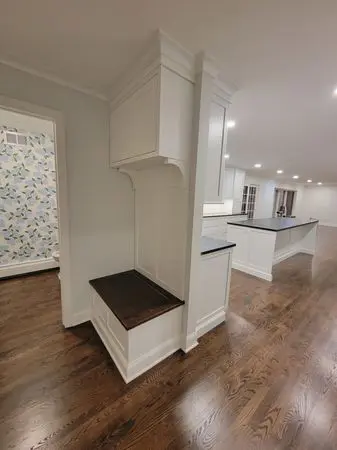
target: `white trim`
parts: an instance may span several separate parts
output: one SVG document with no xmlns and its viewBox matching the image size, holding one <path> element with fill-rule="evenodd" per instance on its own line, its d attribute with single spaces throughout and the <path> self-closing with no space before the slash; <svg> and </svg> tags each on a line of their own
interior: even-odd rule
<svg viewBox="0 0 337 450">
<path fill-rule="evenodd" d="M 232 268 L 241 271 L 259 278 L 261 278 L 267 281 L 272 281 L 272 274 L 258 270 L 240 263 L 236 262 L 233 261 L 232 266 Z"/>
<path fill-rule="evenodd" d="M 70 220 L 68 198 L 67 171 L 66 160 L 65 127 L 62 113 L 58 111 L 7 97 L 0 95 L 0 108 L 11 111 L 32 116 L 46 120 L 52 121 L 54 126 L 55 151 L 57 182 L 57 202 L 58 206 L 59 238 L 60 264 L 62 274 L 61 287 L 62 321 L 65 327 L 72 326 L 72 306 L 71 283 L 70 244 Z"/>
<path fill-rule="evenodd" d="M 182 342 L 180 347 L 183 352 L 186 353 L 187 353 L 193 349 L 198 346 L 197 334 L 195 331 L 187 335 L 183 340 L 183 335 L 182 338 Z"/>
<path fill-rule="evenodd" d="M 180 338 L 179 337 L 172 338 L 152 349 L 129 364 L 127 360 L 116 343 L 106 332 L 106 327 L 98 317 L 92 315 L 90 319 L 95 329 L 103 342 L 104 345 L 117 367 L 124 381 L 128 383 L 147 371 L 172 354 L 179 349 Z"/>
<path fill-rule="evenodd" d="M 127 361 L 126 359 L 117 346 L 112 346 L 112 342 L 106 333 L 106 328 L 101 322 L 97 316 L 93 317 L 91 314 L 91 322 L 102 341 L 105 347 L 116 365 L 118 370 L 122 377 L 125 382 L 128 383 L 127 372 L 126 367 L 127 369 Z"/>
<path fill-rule="evenodd" d="M 89 309 L 87 310 L 86 310 L 73 314 L 70 326 L 74 326 L 90 321 L 90 309 Z"/>
<path fill-rule="evenodd" d="M 175 352 L 179 349 L 180 340 L 179 335 L 178 337 L 170 339 L 151 350 L 134 361 L 129 365 L 127 372 L 127 383 L 131 381 L 150 369 Z"/>
<path fill-rule="evenodd" d="M 46 258 L 33 261 L 28 261 L 19 263 L 0 265 L 0 278 L 4 278 L 38 271 L 46 270 L 58 267 L 58 263 L 52 258 Z"/>
<path fill-rule="evenodd" d="M 295 255 L 300 252 L 302 252 L 302 250 L 301 250 L 297 248 L 294 248 L 282 253 L 276 257 L 274 257 L 273 264 L 274 265 L 278 264 L 283 261 Z M 305 252 L 303 250 L 303 253 L 307 253 Z"/>
<path fill-rule="evenodd" d="M 158 278 L 151 273 L 149 272 L 145 269 L 138 265 L 138 260 L 135 264 L 135 270 L 136 270 L 147 278 L 154 282 L 155 283 L 162 288 L 169 292 L 176 297 L 182 300 L 181 298 L 181 294 L 177 291 L 176 290 L 169 286 L 159 278 Z"/>
<path fill-rule="evenodd" d="M 29 74 L 52 82 L 64 87 L 66 87 L 84 94 L 97 98 L 101 100 L 108 101 L 107 97 L 101 93 L 93 89 L 82 87 L 58 77 L 29 67 L 6 59 L 0 58 L 0 63 L 12 68 L 22 71 Z"/>
<path fill-rule="evenodd" d="M 226 317 L 226 313 L 223 307 L 220 308 L 212 312 L 201 319 L 197 321 L 196 332 L 198 338 L 200 337 L 220 324 L 225 321 Z"/>
<path fill-rule="evenodd" d="M 122 99 L 128 96 L 149 78 L 162 66 L 172 71 L 178 75 L 192 82 L 195 82 L 195 56 L 172 39 L 161 30 L 156 30 L 148 47 L 135 64 L 124 73 L 115 84 L 110 91 L 109 95 L 112 109 L 122 101 Z"/>
<path fill-rule="evenodd" d="M 319 226 L 333 227 L 337 227 L 337 223 L 325 222 L 319 222 Z"/>
</svg>

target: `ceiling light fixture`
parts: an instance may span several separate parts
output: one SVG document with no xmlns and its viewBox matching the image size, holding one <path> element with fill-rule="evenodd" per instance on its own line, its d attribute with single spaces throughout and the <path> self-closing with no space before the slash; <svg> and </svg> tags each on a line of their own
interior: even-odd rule
<svg viewBox="0 0 337 450">
<path fill-rule="evenodd" d="M 255 166 L 253 167 L 257 168 L 261 168 L 263 166 L 259 163 L 257 163 L 253 165 Z"/>
<path fill-rule="evenodd" d="M 307 183 L 312 183 L 312 181 L 313 180 L 309 179 L 308 178 Z"/>
<path fill-rule="evenodd" d="M 224 156 L 225 159 L 229 159 L 230 158 L 230 154 L 226 153 Z"/>
<path fill-rule="evenodd" d="M 281 170 L 277 170 L 277 174 L 283 174 L 283 170 L 279 169 Z"/>
<path fill-rule="evenodd" d="M 233 120 L 228 120 L 227 123 L 227 128 L 234 128 L 236 126 L 236 122 Z"/>
<path fill-rule="evenodd" d="M 297 175 L 295 175 L 294 174 L 293 179 L 299 179 L 299 176 Z"/>
<path fill-rule="evenodd" d="M 337 87 L 336 87 L 333 92 L 333 95 L 336 96 L 337 96 Z"/>
<path fill-rule="evenodd" d="M 316 184 L 321 185 L 322 185 L 322 182 L 319 182 Z"/>
</svg>

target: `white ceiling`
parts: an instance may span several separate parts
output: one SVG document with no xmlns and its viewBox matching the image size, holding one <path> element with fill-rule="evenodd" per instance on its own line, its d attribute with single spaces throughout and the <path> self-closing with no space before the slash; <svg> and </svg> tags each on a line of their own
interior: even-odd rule
<svg viewBox="0 0 337 450">
<path fill-rule="evenodd" d="M 106 92 L 137 55 L 142 51 L 154 30 L 159 27 L 193 53 L 202 49 L 209 52 L 221 63 L 223 79 L 238 86 L 239 90 L 233 99 L 231 114 L 238 126 L 229 133 L 228 150 L 231 154 L 231 163 L 247 169 L 257 162 L 261 162 L 264 168 L 258 175 L 272 176 L 278 168 L 284 169 L 287 180 L 296 173 L 304 180 L 310 177 L 315 181 L 337 182 L 337 98 L 332 98 L 332 91 L 337 85 L 337 60 L 336 55 L 337 33 L 337 0 L 114 0 L 2 0 L 0 20 L 0 59 L 14 62 L 100 93 Z"/>
</svg>

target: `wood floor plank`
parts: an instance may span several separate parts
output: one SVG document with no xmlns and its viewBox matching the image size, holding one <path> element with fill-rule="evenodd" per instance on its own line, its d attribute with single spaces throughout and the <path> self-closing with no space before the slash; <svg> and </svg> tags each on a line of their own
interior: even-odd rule
<svg viewBox="0 0 337 450">
<path fill-rule="evenodd" d="M 228 321 L 203 337 L 198 347 L 186 355 L 179 351 L 128 385 L 124 383 L 115 366 L 90 323 L 68 330 L 62 328 L 59 285 L 55 271 L 0 282 L 0 449 L 78 450 L 87 449 L 172 449 L 290 450 L 335 450 L 337 444 L 337 229 L 320 227 L 317 254 L 314 258 L 300 254 L 276 266 L 272 284 L 233 270 Z"/>
</svg>

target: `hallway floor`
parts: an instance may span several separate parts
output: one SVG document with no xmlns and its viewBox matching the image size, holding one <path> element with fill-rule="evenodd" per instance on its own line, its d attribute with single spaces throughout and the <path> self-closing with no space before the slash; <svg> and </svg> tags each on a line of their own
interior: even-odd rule
<svg viewBox="0 0 337 450">
<path fill-rule="evenodd" d="M 58 280 L 55 271 L 0 282 L 0 449 L 67 449 L 154 449 L 205 449 L 332 450 L 337 448 L 337 229 L 320 227 L 318 251 L 314 259 L 301 253 L 275 267 L 273 284 L 233 271 L 228 321 L 203 337 L 199 346 L 187 355 L 178 352 L 130 384 L 126 386 L 90 323 L 66 331 L 62 328 Z"/>
</svg>

